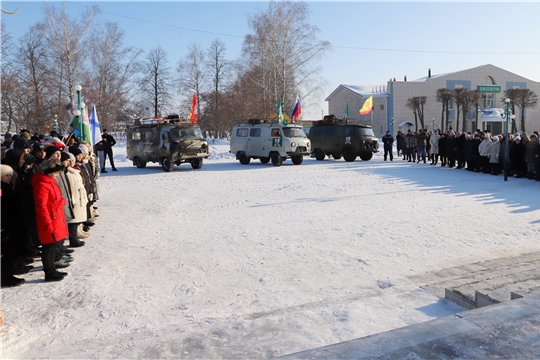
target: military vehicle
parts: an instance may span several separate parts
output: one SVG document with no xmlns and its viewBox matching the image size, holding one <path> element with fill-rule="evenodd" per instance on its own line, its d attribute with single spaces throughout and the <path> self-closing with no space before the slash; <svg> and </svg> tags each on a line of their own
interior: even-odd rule
<svg viewBox="0 0 540 360">
<path fill-rule="evenodd" d="M 312 154 L 318 160 L 324 160 L 327 155 L 337 159 L 343 157 L 345 161 L 351 162 L 356 160 L 357 156 L 366 161 L 370 160 L 374 153 L 378 152 L 379 144 L 378 139 L 373 132 L 372 127 L 364 124 L 360 124 L 349 121 L 337 119 L 334 115 L 326 115 L 323 120 L 315 121 L 309 131 L 309 138 L 312 144 Z"/>
<path fill-rule="evenodd" d="M 207 141 L 203 138 L 202 133 L 198 125 L 178 117 L 177 115 L 170 115 L 166 117 L 144 118 L 136 120 L 133 126 L 128 129 L 127 138 L 127 153 L 128 159 L 133 161 L 133 165 L 145 169 L 147 162 L 159 163 L 165 172 L 171 172 L 174 166 L 179 164 L 189 162 L 193 169 L 200 169 L 203 164 L 203 159 L 209 157 L 209 149 Z"/>
<path fill-rule="evenodd" d="M 274 121 L 255 119 L 251 119 L 244 123 L 233 127 L 230 144 L 230 153 L 235 154 L 236 158 L 242 164 L 249 164 L 251 159 L 259 159 L 261 163 L 267 164 L 270 160 L 274 166 L 280 166 L 282 162 L 288 159 L 292 160 L 293 164 L 298 165 L 303 162 L 303 157 L 310 155 L 310 142 L 303 130 L 303 126 L 295 124 L 282 125 Z"/>
</svg>

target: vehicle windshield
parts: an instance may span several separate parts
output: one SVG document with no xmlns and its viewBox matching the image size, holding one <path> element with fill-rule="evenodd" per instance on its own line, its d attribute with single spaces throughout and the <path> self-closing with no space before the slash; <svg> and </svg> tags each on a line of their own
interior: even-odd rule
<svg viewBox="0 0 540 360">
<path fill-rule="evenodd" d="M 292 127 L 285 127 L 281 128 L 283 129 L 284 136 L 289 138 L 296 137 L 306 137 L 306 135 L 303 129 L 304 128 Z"/>
<path fill-rule="evenodd" d="M 372 128 L 359 128 L 361 127 L 357 128 L 358 135 L 363 136 L 375 136 L 375 135 Z"/>
<path fill-rule="evenodd" d="M 176 141 L 183 139 L 190 138 L 197 138 L 199 139 L 203 137 L 200 129 L 198 128 L 189 128 L 185 129 L 175 128 L 170 130 L 170 135 L 171 133 L 171 138 Z"/>
</svg>

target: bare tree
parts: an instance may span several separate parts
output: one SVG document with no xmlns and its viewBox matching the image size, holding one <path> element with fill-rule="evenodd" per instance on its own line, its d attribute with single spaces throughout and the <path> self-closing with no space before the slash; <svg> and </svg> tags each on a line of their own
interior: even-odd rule
<svg viewBox="0 0 540 360">
<path fill-rule="evenodd" d="M 52 96 L 51 80 L 50 76 L 51 70 L 51 65 L 47 54 L 47 50 L 42 39 L 43 35 L 39 27 L 34 25 L 22 36 L 18 43 L 17 55 L 14 60 L 18 76 L 18 83 L 21 88 L 18 96 L 16 100 L 19 115 L 24 121 L 24 126 L 29 129 L 41 133 L 52 130 L 52 120 L 54 116 L 55 105 Z"/>
<path fill-rule="evenodd" d="M 103 29 L 96 29 L 91 38 L 92 48 L 98 50 L 91 53 L 89 58 L 91 71 L 86 93 L 85 97 L 95 104 L 98 110 L 100 122 L 105 127 L 114 129 L 114 122 L 119 114 L 124 112 L 123 106 L 135 95 L 131 85 L 139 69 L 138 57 L 142 54 L 142 50 L 123 45 L 124 31 L 119 28 L 117 23 L 107 22 Z"/>
<path fill-rule="evenodd" d="M 459 89 L 454 89 L 453 93 L 453 97 L 456 107 L 456 128 L 455 126 L 456 131 L 459 131 L 460 120 L 460 116 L 461 112 L 468 100 L 467 100 L 469 96 L 468 94 L 468 90 L 464 88 L 457 88 Z M 466 121 L 465 116 L 464 117 L 463 121 L 465 122 Z M 466 114 L 466 112 L 463 113 Z"/>
<path fill-rule="evenodd" d="M 441 122 L 441 127 L 443 130 L 448 128 L 448 123 L 450 111 L 450 105 L 452 98 L 452 90 L 445 88 L 440 88 L 442 89 L 438 89 L 436 95 L 437 101 L 442 103 Z M 446 121 L 445 123 L 445 119 L 446 117 Z"/>
<path fill-rule="evenodd" d="M 308 23 L 309 13 L 309 8 L 306 3 L 289 1 L 276 2 L 272 1 L 266 11 L 262 11 L 252 15 L 248 23 L 254 34 L 246 35 L 243 46 L 243 51 L 247 66 L 244 74 L 250 82 L 254 84 L 255 94 L 267 113 L 275 110 L 278 98 L 284 101 L 286 111 L 292 110 L 296 95 L 301 93 L 305 104 L 309 98 L 319 94 L 322 88 L 323 82 L 315 80 L 320 69 L 316 64 L 331 48 L 329 42 L 318 40 L 316 36 L 318 28 Z"/>
<path fill-rule="evenodd" d="M 464 90 L 461 94 L 461 98 L 460 98 L 463 117 L 462 130 L 462 132 L 466 132 L 467 126 L 467 114 L 471 108 L 472 106 L 472 95 L 470 90 L 464 89 Z M 456 125 L 456 130 L 459 130 L 457 126 Z"/>
<path fill-rule="evenodd" d="M 412 97 L 407 100 L 406 106 L 413 111 L 413 112 L 415 119 L 415 129 L 418 130 L 418 110 L 419 106 L 418 105 L 418 101 L 416 97 Z"/>
<path fill-rule="evenodd" d="M 215 39 L 212 43 L 207 51 L 206 63 L 207 73 L 211 83 L 211 89 L 207 97 L 206 105 L 205 118 L 208 126 L 216 128 L 220 128 L 219 123 L 221 119 L 221 100 L 224 96 L 224 90 L 229 84 L 230 76 L 234 66 L 233 62 L 226 59 L 225 55 L 226 49 L 225 44 L 218 39 Z"/>
<path fill-rule="evenodd" d="M 478 90 L 476 89 L 469 92 L 471 104 L 475 109 L 475 128 L 471 129 L 474 130 L 479 127 L 478 126 L 479 122 L 478 121 L 478 115 L 480 103 L 482 99 L 482 93 Z"/>
<path fill-rule="evenodd" d="M 186 109 L 190 108 L 194 92 L 198 97 L 197 107 L 198 114 L 201 114 L 202 93 L 206 90 L 207 82 L 207 76 L 205 62 L 205 55 L 203 51 L 197 43 L 193 43 L 189 47 L 188 53 L 185 58 L 179 61 L 177 71 L 179 78 L 180 92 L 185 95 L 185 99 Z M 198 121 L 203 125 L 205 119 L 201 116 Z"/>
<path fill-rule="evenodd" d="M 520 115 L 521 129 L 522 132 L 526 131 L 525 122 L 525 110 L 528 108 L 536 108 L 538 101 L 538 96 L 535 92 L 528 89 L 520 89 L 520 90 L 516 99 L 516 104 L 518 108 L 519 106 L 520 111 Z"/>
<path fill-rule="evenodd" d="M 11 35 L 5 31 L 5 23 L 0 21 L 0 37 L 1 47 L 0 58 L 2 63 L 0 80 L 1 84 L 0 88 L 1 100 L 1 120 L 9 122 L 5 132 L 9 132 L 12 126 L 16 127 L 15 118 L 15 105 L 14 101 L 17 97 L 16 90 L 18 88 L 16 75 L 16 71 L 13 70 L 12 61 L 12 51 L 13 45 Z"/>
<path fill-rule="evenodd" d="M 75 102 L 74 95 L 74 89 L 75 83 L 82 73 L 84 65 L 90 54 L 92 49 L 89 43 L 88 34 L 93 22 L 94 16 L 100 11 L 97 6 L 90 7 L 75 17 L 70 17 L 66 10 L 65 3 L 60 9 L 52 6 L 45 6 L 45 12 L 46 18 L 39 26 L 47 43 L 50 58 L 56 62 L 55 66 L 51 67 L 51 74 L 54 75 L 55 84 L 58 92 L 58 107 L 62 106 L 65 98 L 68 98 L 72 106 Z"/>
<path fill-rule="evenodd" d="M 154 116 L 157 116 L 163 113 L 171 103 L 172 99 L 172 91 L 173 87 L 171 79 L 171 69 L 168 65 L 167 53 L 165 51 L 161 46 L 157 46 L 148 53 L 142 67 L 142 77 L 140 81 L 140 85 L 143 95 L 149 99 L 154 109 Z"/>
</svg>

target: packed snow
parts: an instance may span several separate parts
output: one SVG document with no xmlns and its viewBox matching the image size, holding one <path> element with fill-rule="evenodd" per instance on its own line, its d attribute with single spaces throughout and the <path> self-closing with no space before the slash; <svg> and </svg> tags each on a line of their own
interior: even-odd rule
<svg viewBox="0 0 540 360">
<path fill-rule="evenodd" d="M 2 359 L 43 358 L 72 359 L 159 358 L 210 359 L 270 358 L 358 338 L 453 314 L 465 309 L 421 288 L 420 275 L 450 267 L 540 250 L 540 183 L 530 180 L 495 176 L 402 161 L 399 157 L 385 163 L 380 152 L 369 161 L 317 160 L 306 157 L 302 165 L 293 165 L 289 159 L 280 168 L 254 160 L 248 165 L 241 165 L 229 152 L 228 141 L 211 142 L 211 156 L 198 171 L 183 163 L 168 174 L 157 164 L 149 163 L 145 169 L 135 168 L 126 157 L 125 142 L 114 147 L 118 172 L 101 174 L 98 207 L 100 216 L 83 248 L 77 248 L 66 278 L 60 282 L 45 282 L 39 259 L 22 286 L 2 289 L 3 320 Z"/>
</svg>

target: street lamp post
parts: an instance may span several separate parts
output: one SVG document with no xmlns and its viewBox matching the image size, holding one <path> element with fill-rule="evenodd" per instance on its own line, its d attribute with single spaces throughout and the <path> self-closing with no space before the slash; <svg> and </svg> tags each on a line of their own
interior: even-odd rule
<svg viewBox="0 0 540 360">
<path fill-rule="evenodd" d="M 432 122 L 432 130 L 434 133 L 435 129 L 435 121 L 433 117 Z"/>
<path fill-rule="evenodd" d="M 388 101 L 389 95 L 387 92 L 384 97 L 385 97 L 385 103 L 386 121 L 389 126 L 391 133 L 392 137 L 394 135 L 393 128 L 393 124 L 388 122 L 388 113 L 389 115 L 388 108 Z"/>
<path fill-rule="evenodd" d="M 505 102 L 506 103 L 505 110 L 506 121 L 505 136 L 505 148 L 504 169 L 504 181 L 508 180 L 508 171 L 509 149 L 509 142 L 508 138 L 509 120 L 510 116 L 509 115 L 509 109 L 510 99 L 506 97 Z"/>
<path fill-rule="evenodd" d="M 79 112 L 80 132 L 80 136 L 82 142 L 84 139 L 83 127 L 82 110 L 82 94 L 81 96 L 82 86 L 80 85 L 75 85 L 74 89 L 77 93 L 77 99 L 78 103 L 77 107 Z"/>
</svg>

